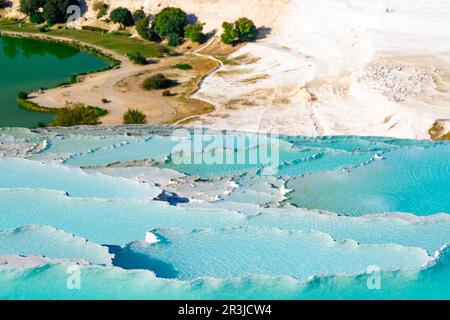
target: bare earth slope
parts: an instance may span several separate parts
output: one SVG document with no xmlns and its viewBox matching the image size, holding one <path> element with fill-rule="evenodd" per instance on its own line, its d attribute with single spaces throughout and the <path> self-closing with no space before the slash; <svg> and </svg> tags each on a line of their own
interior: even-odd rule
<svg viewBox="0 0 450 320">
<path fill-rule="evenodd" d="M 278 21 L 268 39 L 246 46 L 233 55 L 240 65 L 229 65 L 207 80 L 197 97 L 214 103 L 218 107 L 215 113 L 202 118 L 209 126 L 222 129 L 228 128 L 245 129 L 255 131 L 278 131 L 282 133 L 301 135 L 378 135 L 411 138 L 429 138 L 428 131 L 436 120 L 447 122 L 450 116 L 450 2 L 443 0 L 395 0 L 386 2 L 363 0 L 354 1 L 334 0 L 290 0 L 286 12 Z"/>
</svg>

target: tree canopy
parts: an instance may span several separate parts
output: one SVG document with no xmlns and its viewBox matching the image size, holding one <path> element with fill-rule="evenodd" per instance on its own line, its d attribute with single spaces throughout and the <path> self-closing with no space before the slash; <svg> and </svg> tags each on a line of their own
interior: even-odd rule
<svg viewBox="0 0 450 320">
<path fill-rule="evenodd" d="M 19 10 L 24 13 L 28 15 L 37 11 L 44 6 L 45 2 L 45 0 L 20 0 L 20 3 Z"/>
<path fill-rule="evenodd" d="M 118 23 L 124 26 L 130 26 L 134 25 L 134 20 L 131 11 L 126 8 L 122 7 L 121 7 L 114 9 L 110 14 L 110 18 L 112 22 Z"/>
<path fill-rule="evenodd" d="M 77 5 L 79 1 L 75 0 L 45 0 L 45 3 L 43 7 L 43 16 L 45 20 L 46 20 L 48 24 L 62 23 L 66 22 L 69 15 L 67 12 L 68 7 L 72 5 Z"/>
<path fill-rule="evenodd" d="M 153 27 L 154 31 L 162 37 L 168 36 L 172 34 L 176 34 L 181 37 L 184 36 L 184 28 L 187 24 L 187 15 L 184 11 L 179 8 L 167 7 L 157 14 L 154 19 L 153 23 Z"/>
<path fill-rule="evenodd" d="M 222 26 L 224 30 L 221 36 L 222 42 L 229 45 L 233 45 L 238 42 L 247 41 L 252 41 L 256 39 L 259 33 L 253 21 L 247 18 L 241 18 L 234 23 L 224 22 Z"/>
<path fill-rule="evenodd" d="M 203 42 L 205 38 L 205 34 L 203 32 L 203 24 L 196 22 L 198 23 L 193 24 L 189 24 L 184 27 L 185 35 L 185 37 L 189 39 L 193 42 L 195 42 L 199 43 Z"/>
</svg>

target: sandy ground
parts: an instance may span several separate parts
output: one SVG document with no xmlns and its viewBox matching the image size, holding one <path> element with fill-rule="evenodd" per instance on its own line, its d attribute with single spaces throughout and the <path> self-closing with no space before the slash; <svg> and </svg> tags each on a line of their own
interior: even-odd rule
<svg viewBox="0 0 450 320">
<path fill-rule="evenodd" d="M 106 109 L 109 113 L 101 119 L 103 125 L 112 125 L 123 124 L 123 114 L 130 108 L 137 108 L 145 114 L 150 124 L 171 124 L 179 122 L 194 115 L 201 115 L 212 111 L 215 107 L 205 102 L 190 98 L 190 94 L 197 90 L 197 85 L 203 77 L 218 66 L 218 62 L 205 56 L 192 53 L 159 59 L 150 59 L 148 65 L 142 66 L 131 63 L 128 58 L 113 53 L 107 50 L 103 50 L 112 55 L 121 62 L 120 67 L 104 72 L 87 75 L 79 78 L 79 83 L 44 91 L 33 91 L 31 100 L 43 106 L 56 108 L 63 107 L 69 103 L 83 103 L 87 105 L 96 106 Z M 177 81 L 178 85 L 170 89 L 172 95 L 168 97 L 162 97 L 162 90 L 145 91 L 141 87 L 142 82 L 149 76 L 162 72 L 166 77 Z M 173 67 L 181 63 L 186 63 L 193 66 L 193 70 L 182 71 Z M 104 98 L 108 102 L 103 102 Z"/>
</svg>

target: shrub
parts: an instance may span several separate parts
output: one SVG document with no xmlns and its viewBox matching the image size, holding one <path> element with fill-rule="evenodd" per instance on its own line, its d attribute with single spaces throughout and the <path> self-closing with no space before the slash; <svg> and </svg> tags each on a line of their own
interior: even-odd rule
<svg viewBox="0 0 450 320">
<path fill-rule="evenodd" d="M 204 41 L 205 37 L 205 35 L 203 32 L 203 24 L 199 23 L 194 23 L 196 24 L 189 24 L 184 27 L 185 35 L 185 37 L 194 42 L 200 43 Z"/>
<path fill-rule="evenodd" d="M 178 64 L 174 66 L 174 68 L 182 70 L 191 70 L 194 68 L 189 64 Z"/>
<path fill-rule="evenodd" d="M 179 35 L 175 33 L 172 33 L 167 36 L 168 43 L 167 41 L 169 47 L 175 47 L 181 44 L 182 40 L 180 36 Z"/>
<path fill-rule="evenodd" d="M 145 65 L 147 62 L 147 60 L 139 51 L 135 53 L 127 53 L 128 58 L 134 63 L 136 64 Z"/>
<path fill-rule="evenodd" d="M 176 83 L 175 81 L 167 78 L 162 74 L 157 74 L 148 78 L 144 81 L 142 85 L 145 90 L 166 89 L 167 89 L 175 85 Z"/>
<path fill-rule="evenodd" d="M 107 14 L 109 7 L 110 6 L 102 1 L 95 1 L 93 5 L 93 9 L 96 13 L 97 11 L 97 19 L 99 19 L 103 17 Z"/>
<path fill-rule="evenodd" d="M 135 27 L 136 29 L 136 30 L 141 37 L 146 40 L 150 40 L 150 21 L 148 17 L 145 17 L 137 22 Z"/>
<path fill-rule="evenodd" d="M 140 111 L 137 109 L 128 109 L 128 110 L 123 116 L 123 123 L 126 124 L 147 124 L 147 120 L 145 114 L 144 114 Z"/>
<path fill-rule="evenodd" d="M 18 93 L 18 98 L 20 99 L 24 99 L 22 100 L 28 99 L 28 93 L 23 91 L 22 91 Z"/>
<path fill-rule="evenodd" d="M 109 7 L 105 3 L 105 6 L 100 9 L 97 13 L 97 19 L 103 18 L 103 17 L 107 15 Z"/>
<path fill-rule="evenodd" d="M 110 19 L 115 23 L 118 23 L 124 26 L 130 26 L 134 25 L 134 22 L 132 14 L 128 9 L 123 7 L 120 7 L 113 10 L 110 15 Z"/>
<path fill-rule="evenodd" d="M 187 15 L 184 11 L 179 8 L 167 7 L 157 14 L 154 19 L 153 25 L 154 31 L 162 37 L 168 36 L 172 34 L 176 34 L 180 37 L 184 35 L 184 28 L 187 24 Z"/>
<path fill-rule="evenodd" d="M 100 115 L 99 108 L 87 107 L 84 104 L 77 103 L 68 105 L 64 108 L 58 110 L 58 112 L 53 121 L 52 125 L 57 126 L 62 126 L 66 127 L 80 125 L 96 125 L 100 123 L 99 120 Z"/>
<path fill-rule="evenodd" d="M 42 33 L 47 32 L 49 31 L 48 27 L 45 25 L 41 26 L 38 28 L 38 31 Z"/>
<path fill-rule="evenodd" d="M 162 92 L 162 96 L 166 97 L 171 96 L 173 95 L 170 90 L 165 90 Z"/>
</svg>

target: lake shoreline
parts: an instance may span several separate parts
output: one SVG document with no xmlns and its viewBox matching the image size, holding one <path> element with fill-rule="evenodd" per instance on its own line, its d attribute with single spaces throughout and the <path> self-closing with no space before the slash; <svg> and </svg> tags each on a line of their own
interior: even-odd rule
<svg viewBox="0 0 450 320">
<path fill-rule="evenodd" d="M 41 109 L 47 112 L 62 108 L 61 101 L 79 102 L 88 105 L 94 105 L 109 111 L 107 116 L 101 118 L 101 125 L 118 125 L 122 123 L 122 117 L 128 108 L 142 108 L 148 119 L 155 124 L 172 124 L 181 122 L 193 115 L 203 115 L 212 111 L 216 108 L 209 103 L 192 97 L 192 92 L 196 92 L 200 87 L 201 80 L 212 70 L 217 68 L 217 62 L 212 59 L 187 52 L 178 56 L 167 56 L 162 59 L 151 59 L 147 65 L 135 65 L 126 56 L 112 50 L 86 42 L 63 37 L 44 34 L 37 34 L 28 32 L 6 31 L 0 30 L 0 36 L 10 36 L 55 42 L 76 47 L 90 54 L 95 53 L 105 60 L 113 61 L 117 63 L 103 70 L 97 70 L 93 72 L 78 74 L 78 81 L 71 83 L 64 83 L 54 87 L 32 91 L 29 101 L 38 106 L 34 111 Z M 169 97 L 162 96 L 159 91 L 143 91 L 132 80 L 136 74 L 151 74 L 151 72 L 174 72 L 173 65 L 184 62 L 182 60 L 190 61 L 200 68 L 190 72 L 185 72 L 184 77 L 192 77 L 189 81 L 175 89 L 177 95 Z M 131 83 L 130 91 L 135 91 L 136 94 L 125 94 L 117 87 L 125 83 L 126 87 Z M 101 102 L 105 100 L 109 100 L 108 105 Z M 195 88 L 186 88 L 184 87 L 195 85 Z M 184 72 L 179 71 L 177 76 Z"/>
</svg>

